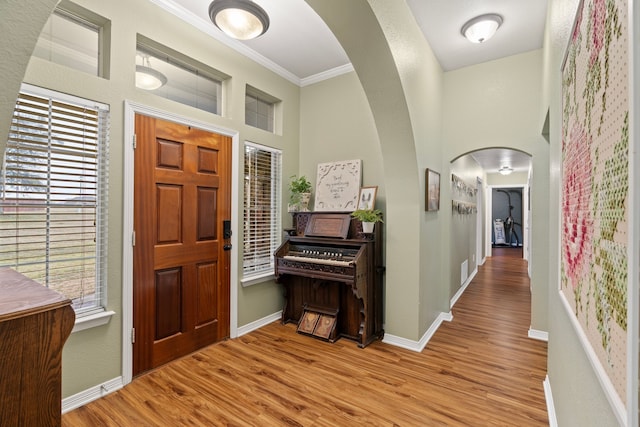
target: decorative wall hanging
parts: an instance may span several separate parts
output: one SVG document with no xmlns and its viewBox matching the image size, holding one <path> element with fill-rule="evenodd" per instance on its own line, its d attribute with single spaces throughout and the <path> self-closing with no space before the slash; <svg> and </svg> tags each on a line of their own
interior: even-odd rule
<svg viewBox="0 0 640 427">
<path fill-rule="evenodd" d="M 582 0 L 579 5 L 562 69 L 562 130 L 561 295 L 579 333 L 588 355 L 595 355 L 590 362 L 603 368 L 596 370 L 619 418 L 626 419 L 627 369 L 627 312 L 628 306 L 627 271 L 629 176 L 629 120 L 628 7 L 627 0 Z"/>
<path fill-rule="evenodd" d="M 452 200 L 452 211 L 459 214 L 466 215 L 477 213 L 477 208 L 475 203 L 469 203 L 456 200 Z"/>
<path fill-rule="evenodd" d="M 475 197 L 477 192 L 477 188 L 471 186 L 466 183 L 463 179 L 459 177 L 452 173 L 452 186 L 453 190 L 459 194 L 463 194 L 469 197 Z"/>
<path fill-rule="evenodd" d="M 358 203 L 361 181 L 361 160 L 349 160 L 347 161 L 342 161 L 318 164 L 317 169 L 316 191 L 314 207 L 316 211 L 324 211 L 347 212 L 356 210 Z"/>
<path fill-rule="evenodd" d="M 426 182 L 425 189 L 426 187 L 425 208 L 426 211 L 435 211 L 439 210 L 440 198 L 440 174 L 430 169 L 426 169 Z"/>
</svg>

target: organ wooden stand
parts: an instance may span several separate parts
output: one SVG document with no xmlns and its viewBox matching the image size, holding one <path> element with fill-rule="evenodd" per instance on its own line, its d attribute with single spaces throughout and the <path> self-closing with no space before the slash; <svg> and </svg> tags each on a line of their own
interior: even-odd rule
<svg viewBox="0 0 640 427">
<path fill-rule="evenodd" d="M 74 325 L 75 317 L 70 300 L 10 269 L 0 269 L 0 423 L 3 427 L 14 426 L 61 426 L 61 368 L 62 348 Z"/>
<path fill-rule="evenodd" d="M 309 212 L 293 212 L 294 226 L 291 234 L 275 252 L 275 273 L 277 281 L 285 287 L 285 303 L 282 316 L 283 323 L 298 322 L 298 331 L 331 342 L 341 337 L 355 340 L 360 347 L 365 347 L 373 341 L 383 337 L 382 280 L 384 269 L 382 262 L 382 223 L 377 223 L 373 235 L 362 233 L 362 224 L 347 213 Z"/>
</svg>

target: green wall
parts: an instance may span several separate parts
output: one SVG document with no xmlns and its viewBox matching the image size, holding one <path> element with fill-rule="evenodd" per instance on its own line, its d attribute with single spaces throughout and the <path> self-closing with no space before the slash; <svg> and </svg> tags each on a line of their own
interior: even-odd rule
<svg viewBox="0 0 640 427">
<path fill-rule="evenodd" d="M 0 88 L 0 153 L 4 153 L 7 138 L 11 122 L 10 118 L 13 112 L 18 93 L 29 59 L 42 28 L 48 19 L 59 0 L 2 0 L 0 4 L 0 54 L 3 59 L 0 63 L 0 76 L 2 76 L 2 84 Z"/>
<path fill-rule="evenodd" d="M 308 86 L 301 88 L 300 117 L 300 173 L 306 175 L 315 187 L 317 164 L 340 160 L 362 159 L 362 186 L 377 186 L 376 208 L 385 210 L 386 200 L 383 164 L 379 140 L 371 110 L 364 92 L 355 73 L 352 72 Z"/>
<path fill-rule="evenodd" d="M 450 272 L 449 293 L 449 298 L 453 298 L 463 284 L 462 275 L 463 263 L 467 260 L 466 277 L 470 276 L 476 268 L 476 256 L 481 257 L 481 254 L 476 255 L 477 216 L 482 214 L 482 212 L 463 214 L 453 211 L 451 202 L 440 207 L 451 216 L 450 229 L 448 238 L 450 247 L 450 259 L 449 268 Z M 451 163 L 450 171 L 463 181 L 468 187 L 477 188 L 477 178 L 484 179 L 484 171 L 470 155 L 465 155 Z M 476 197 L 452 188 L 451 193 L 452 200 L 476 204 Z M 441 184 L 451 186 L 450 176 L 445 176 Z"/>
</svg>

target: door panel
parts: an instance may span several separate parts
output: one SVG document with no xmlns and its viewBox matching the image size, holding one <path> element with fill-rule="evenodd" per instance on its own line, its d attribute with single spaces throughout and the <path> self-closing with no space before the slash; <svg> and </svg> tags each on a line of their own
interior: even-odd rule
<svg viewBox="0 0 640 427">
<path fill-rule="evenodd" d="M 181 271 L 177 268 L 167 270 L 156 271 L 155 295 L 156 305 L 156 331 L 155 340 L 162 339 L 181 332 L 180 306 L 181 302 Z"/>
<path fill-rule="evenodd" d="M 230 202 L 231 138 L 182 125 L 148 117 L 136 115 L 136 138 L 134 198 L 134 226 L 136 237 L 134 252 L 134 327 L 136 332 L 133 374 L 138 374 L 229 336 L 229 255 L 223 248 L 225 242 L 220 232 L 223 220 L 230 218 Z"/>
<path fill-rule="evenodd" d="M 210 219 L 215 217 L 217 209 L 217 192 L 215 188 L 202 187 L 198 187 L 197 191 L 198 209 L 198 216 L 197 239 L 199 241 L 215 240 L 217 237 L 216 221 L 211 221 Z"/>
<path fill-rule="evenodd" d="M 178 243 L 182 243 L 182 186 L 158 184 L 156 188 L 157 198 L 157 207 L 156 211 L 157 225 L 157 238 L 156 245 Z"/>
<path fill-rule="evenodd" d="M 196 320 L 196 327 L 202 326 L 215 320 L 215 302 L 217 298 L 216 286 L 212 285 L 217 282 L 217 266 L 214 262 L 207 264 L 199 264 L 197 272 L 197 289 L 198 295 L 197 300 L 198 302 Z"/>
</svg>

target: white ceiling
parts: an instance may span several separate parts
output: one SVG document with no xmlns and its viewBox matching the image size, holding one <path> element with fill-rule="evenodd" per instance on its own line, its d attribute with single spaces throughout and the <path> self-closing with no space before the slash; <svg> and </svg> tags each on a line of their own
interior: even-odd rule
<svg viewBox="0 0 640 427">
<path fill-rule="evenodd" d="M 546 0 L 406 0 L 416 20 L 443 69 L 447 71 L 537 49 L 542 47 L 547 4 Z M 351 70 L 349 59 L 333 34 L 311 7 L 303 0 L 253 0 L 269 14 L 271 23 L 268 32 L 256 39 L 242 42 L 230 39 L 220 32 L 211 22 L 208 15 L 209 0 L 150 0 L 200 29 L 221 42 L 226 44 L 296 84 L 303 86 Z M 482 44 L 469 43 L 460 33 L 461 26 L 471 18 L 486 13 L 497 13 L 503 17 L 503 24 L 493 38 Z M 509 158 L 505 150 L 495 150 L 473 156 L 489 172 L 504 161 L 509 161 L 515 170 L 528 169 L 529 156 L 514 154 Z"/>
<path fill-rule="evenodd" d="M 488 173 L 496 173 L 501 167 L 506 166 L 511 167 L 516 172 L 528 172 L 531 160 L 530 156 L 522 152 L 503 148 L 493 148 L 477 151 L 471 154 L 475 161 Z"/>
<path fill-rule="evenodd" d="M 541 48 L 542 47 L 546 17 L 547 0 L 407 0 L 417 22 L 444 70 L 448 71 Z M 461 28 L 469 19 L 488 13 L 498 13 L 503 19 L 503 23 L 493 38 L 481 44 L 475 44 L 468 41 L 461 35 Z"/>
</svg>

